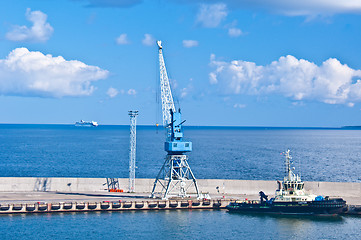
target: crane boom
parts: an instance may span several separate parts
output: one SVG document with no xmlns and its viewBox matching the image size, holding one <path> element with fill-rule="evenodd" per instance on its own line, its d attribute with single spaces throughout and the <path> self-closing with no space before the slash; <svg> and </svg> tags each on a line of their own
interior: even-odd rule
<svg viewBox="0 0 361 240">
<path fill-rule="evenodd" d="M 157 41 L 157 42 L 159 53 L 160 76 L 161 97 L 162 105 L 163 126 L 166 127 L 171 123 L 171 109 L 174 113 L 175 112 L 175 108 L 168 77 L 167 73 L 163 56 L 162 49 L 161 41 Z"/>
</svg>

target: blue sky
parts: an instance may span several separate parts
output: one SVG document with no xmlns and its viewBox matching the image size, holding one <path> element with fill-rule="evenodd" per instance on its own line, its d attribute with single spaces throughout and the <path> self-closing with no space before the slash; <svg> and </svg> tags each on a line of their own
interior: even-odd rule
<svg viewBox="0 0 361 240">
<path fill-rule="evenodd" d="M 139 110 L 138 124 L 151 125 L 161 121 L 160 108 L 156 100 L 156 92 L 159 87 L 158 58 L 155 40 L 163 40 L 164 56 L 174 95 L 181 108 L 188 125 L 245 126 L 337 126 L 361 124 L 361 1 L 311 0 L 300 1 L 290 0 L 237 0 L 214 1 L 188 0 L 105 0 L 1 0 L 0 8 L 0 123 L 73 123 L 80 119 L 97 121 L 101 124 L 129 124 L 128 110 Z"/>
</svg>

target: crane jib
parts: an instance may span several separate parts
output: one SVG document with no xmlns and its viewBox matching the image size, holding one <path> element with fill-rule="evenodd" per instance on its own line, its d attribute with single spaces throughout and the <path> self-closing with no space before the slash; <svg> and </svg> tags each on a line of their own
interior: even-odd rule
<svg viewBox="0 0 361 240">
<path fill-rule="evenodd" d="M 159 54 L 160 74 L 160 80 L 161 96 L 162 108 L 163 126 L 167 126 L 171 121 L 170 109 L 171 111 L 172 109 L 175 113 L 175 108 L 173 98 L 171 91 L 170 85 L 167 73 L 163 56 L 162 51 L 161 43 L 162 42 L 158 41 L 159 50 Z"/>
<path fill-rule="evenodd" d="M 183 141 L 183 132 L 181 126 L 184 122 L 184 120 L 182 123 L 180 111 L 176 112 L 170 85 L 165 65 L 162 49 L 161 41 L 156 41 L 159 49 L 159 56 L 160 78 L 161 96 L 163 124 L 168 130 L 167 139 L 165 143 L 165 151 L 171 154 L 179 154 L 192 151 L 192 143 L 188 141 Z"/>
</svg>

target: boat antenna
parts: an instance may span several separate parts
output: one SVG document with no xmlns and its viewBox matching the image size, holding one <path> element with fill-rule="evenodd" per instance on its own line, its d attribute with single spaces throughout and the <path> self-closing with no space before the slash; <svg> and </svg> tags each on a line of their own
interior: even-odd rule
<svg viewBox="0 0 361 240">
<path fill-rule="evenodd" d="M 299 163 L 298 161 L 299 165 L 298 163 L 299 167 L 298 168 L 300 178 L 302 178 L 302 163 L 301 165 L 302 158 L 299 158 Z"/>
<path fill-rule="evenodd" d="M 293 172 L 293 168 L 291 167 L 291 163 L 292 157 L 290 155 L 290 150 L 288 149 L 285 153 L 286 160 L 285 162 L 286 168 L 288 179 L 288 180 L 293 181 L 295 178 L 295 174 Z"/>
</svg>

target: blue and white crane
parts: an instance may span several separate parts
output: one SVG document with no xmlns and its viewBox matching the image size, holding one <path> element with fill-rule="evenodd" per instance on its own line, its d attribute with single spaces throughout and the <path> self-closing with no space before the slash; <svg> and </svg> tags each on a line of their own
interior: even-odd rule
<svg viewBox="0 0 361 240">
<path fill-rule="evenodd" d="M 170 197 L 188 197 L 195 194 L 198 199 L 200 195 L 197 182 L 188 164 L 188 156 L 184 153 L 192 151 L 192 142 L 183 140 L 183 135 L 182 124 L 186 121 L 182 121 L 180 109 L 176 110 L 174 104 L 173 98 L 163 56 L 163 49 L 161 41 L 157 41 L 159 55 L 160 77 L 161 98 L 162 108 L 163 126 L 166 128 L 167 134 L 164 148 L 167 153 L 164 163 L 155 180 L 152 192 L 151 197 L 156 197 L 156 195 L 164 199 L 168 199 Z M 188 191 L 193 187 L 195 191 Z"/>
</svg>

